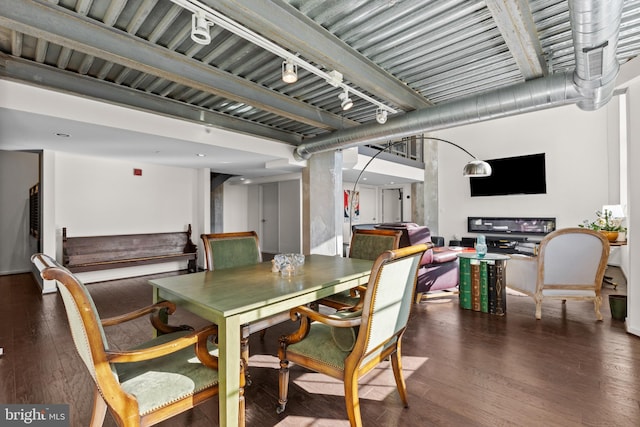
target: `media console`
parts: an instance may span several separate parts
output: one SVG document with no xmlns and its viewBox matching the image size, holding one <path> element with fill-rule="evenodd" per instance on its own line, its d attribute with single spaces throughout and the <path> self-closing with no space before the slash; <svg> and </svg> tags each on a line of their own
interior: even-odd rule
<svg viewBox="0 0 640 427">
<path fill-rule="evenodd" d="M 528 255 L 536 255 L 538 252 L 539 240 L 531 240 L 527 237 L 505 237 L 486 235 L 485 238 L 488 252 L 496 253 L 513 254 L 518 253 Z M 461 246 L 473 248 L 476 241 L 476 237 L 462 237 Z"/>
<path fill-rule="evenodd" d="M 504 253 L 519 253 L 529 255 L 537 255 L 539 243 L 540 238 L 531 238 L 528 236 L 537 236 L 542 237 L 556 229 L 556 218 L 544 217 L 468 217 L 467 231 L 472 233 L 485 234 L 487 247 L 489 252 Z M 473 247 L 475 243 L 475 237 L 463 237 L 460 245 L 467 247 Z M 519 236 L 501 236 L 503 235 L 494 236 L 489 234 L 514 234 Z"/>
<path fill-rule="evenodd" d="M 468 217 L 467 228 L 467 232 L 482 233 L 497 233 L 533 235 L 544 235 L 556 230 L 556 218 L 510 217 Z"/>
</svg>

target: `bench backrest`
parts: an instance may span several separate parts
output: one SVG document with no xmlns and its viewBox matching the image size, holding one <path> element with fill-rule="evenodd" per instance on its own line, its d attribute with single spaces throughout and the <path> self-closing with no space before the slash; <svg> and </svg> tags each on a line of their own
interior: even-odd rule
<svg viewBox="0 0 640 427">
<path fill-rule="evenodd" d="M 66 228 L 63 228 L 63 264 L 72 271 L 86 271 L 118 267 L 125 262 L 139 263 L 152 262 L 170 257 L 197 253 L 197 247 L 191 242 L 191 225 L 187 231 L 140 234 L 96 236 L 70 237 L 66 236 Z"/>
</svg>

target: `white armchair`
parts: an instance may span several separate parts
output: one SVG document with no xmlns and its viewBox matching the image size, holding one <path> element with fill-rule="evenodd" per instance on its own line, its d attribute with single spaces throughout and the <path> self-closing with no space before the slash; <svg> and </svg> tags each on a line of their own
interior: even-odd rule
<svg viewBox="0 0 640 427">
<path fill-rule="evenodd" d="M 600 308 L 602 302 L 601 289 L 610 249 L 607 239 L 599 232 L 577 227 L 561 229 L 549 234 L 541 241 L 539 255 L 532 257 L 513 255 L 508 264 L 507 287 L 526 294 L 534 299 L 536 306 L 536 319 L 541 319 L 542 303 L 543 299 L 560 299 L 564 303 L 568 300 L 593 301 L 597 320 L 603 320 Z"/>
</svg>

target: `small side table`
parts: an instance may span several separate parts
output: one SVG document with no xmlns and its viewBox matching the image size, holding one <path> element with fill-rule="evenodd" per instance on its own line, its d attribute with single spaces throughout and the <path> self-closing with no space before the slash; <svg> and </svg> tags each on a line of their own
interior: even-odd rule
<svg viewBox="0 0 640 427">
<path fill-rule="evenodd" d="M 488 313 L 494 315 L 502 316 L 506 314 L 506 261 L 511 258 L 505 254 L 488 253 L 481 257 L 475 252 L 462 252 L 457 254 L 459 261 L 459 299 L 461 308 Z"/>
<path fill-rule="evenodd" d="M 617 283 L 613 281 L 613 277 L 605 275 L 603 279 L 603 284 L 610 285 L 612 286 L 614 290 L 618 290 L 617 289 L 618 284 Z M 619 241 L 609 242 L 609 245 L 612 247 L 624 246 L 628 244 L 626 240 L 623 241 Z"/>
</svg>

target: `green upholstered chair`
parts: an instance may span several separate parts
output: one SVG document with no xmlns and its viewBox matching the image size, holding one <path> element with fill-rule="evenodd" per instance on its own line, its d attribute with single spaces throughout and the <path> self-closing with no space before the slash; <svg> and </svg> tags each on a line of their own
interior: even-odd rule
<svg viewBox="0 0 640 427">
<path fill-rule="evenodd" d="M 296 332 L 280 338 L 279 357 L 280 361 L 278 413 L 282 413 L 287 402 L 290 362 L 344 381 L 345 399 L 348 417 L 352 426 L 361 426 L 361 419 L 358 392 L 358 379 L 390 356 L 396 384 L 402 401 L 408 407 L 406 388 L 401 368 L 401 341 L 410 315 L 420 261 L 428 246 L 421 244 L 382 253 L 374 262 L 361 312 L 349 312 L 347 316 L 325 315 L 304 306 L 291 309 L 291 317 L 300 317 L 300 327 Z M 350 333 L 353 337 L 353 343 L 346 342 Z"/>
<path fill-rule="evenodd" d="M 240 232 L 201 234 L 205 252 L 206 268 L 211 271 L 256 264 L 262 262 L 262 256 L 259 244 L 259 239 L 256 231 Z M 248 344 L 249 335 L 260 331 L 263 337 L 267 328 L 279 323 L 291 320 L 285 312 L 280 314 L 256 321 L 242 326 L 241 341 L 241 351 L 247 380 L 247 384 L 252 384 L 248 370 L 249 349 Z"/>
<path fill-rule="evenodd" d="M 206 266 L 207 270 L 222 269 L 244 266 L 255 264 L 262 262 L 262 255 L 260 250 L 258 237 L 256 231 L 250 231 L 246 232 L 201 234 L 204 246 Z"/>
<path fill-rule="evenodd" d="M 355 229 L 352 236 L 350 245 L 349 256 L 351 258 L 374 260 L 382 253 L 387 250 L 398 249 L 402 232 L 398 230 L 381 230 Z M 363 291 L 367 288 L 364 286 L 333 295 L 319 300 L 317 303 L 340 310 L 349 309 L 353 311 L 358 310 L 363 298 Z"/>
<path fill-rule="evenodd" d="M 218 395 L 218 360 L 215 355 L 216 349 L 209 338 L 216 335 L 218 329 L 214 324 L 195 331 L 182 327 L 172 327 L 160 321 L 160 311 L 175 312 L 175 305 L 167 301 L 143 308 L 134 312 L 107 319 L 100 319 L 90 293 L 81 281 L 52 258 L 44 254 L 34 254 L 32 260 L 45 280 L 56 280 L 64 303 L 74 343 L 79 354 L 95 383 L 93 409 L 90 426 L 102 426 L 108 408 L 119 426 L 147 426 L 156 424 Z M 129 350 L 114 350 L 110 348 L 104 328 L 138 318 L 149 314 L 160 335 Z M 244 399 L 242 389 L 239 407 L 241 423 L 244 423 Z"/>
</svg>

